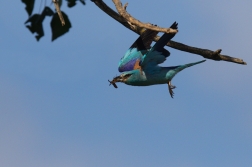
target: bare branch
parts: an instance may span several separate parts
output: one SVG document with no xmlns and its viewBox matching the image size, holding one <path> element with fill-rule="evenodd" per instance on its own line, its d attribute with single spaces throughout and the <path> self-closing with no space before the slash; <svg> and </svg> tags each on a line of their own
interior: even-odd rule
<svg viewBox="0 0 252 167">
<path fill-rule="evenodd" d="M 126 21 L 132 25 L 143 28 L 149 29 L 155 31 L 167 33 L 176 33 L 179 31 L 174 29 L 168 28 L 162 28 L 157 26 L 153 26 L 152 24 L 147 23 L 143 23 L 138 20 L 134 18 L 128 13 L 127 13 L 126 9 L 128 5 L 128 3 L 126 3 L 123 7 L 122 4 L 120 1 L 121 0 L 111 0 L 113 1 L 118 12 Z"/>
<path fill-rule="evenodd" d="M 246 65 L 246 61 L 245 63 L 242 59 L 231 57 L 226 55 L 222 55 L 220 54 L 221 50 L 222 49 L 220 49 L 216 51 L 212 51 L 207 49 L 203 49 L 186 45 L 175 41 L 173 41 L 172 40 L 168 42 L 167 45 L 168 46 L 175 49 L 191 53 L 199 55 L 205 58 L 214 60 L 218 61 L 223 60 L 221 61 L 226 61 L 241 64 Z M 101 0 L 90 0 L 92 1 L 102 10 L 107 14 L 123 25 L 127 28 L 135 32 L 136 33 L 141 35 L 144 31 L 144 28 L 139 27 L 135 26 L 132 26 L 129 22 L 125 22 L 125 20 L 124 18 L 109 7 Z M 156 36 L 154 40 L 156 42 L 158 41 L 160 37 L 158 36 Z M 128 7 L 126 6 L 128 5 L 124 5 L 124 8 Z"/>
<path fill-rule="evenodd" d="M 66 25 L 65 24 L 64 18 L 61 12 L 60 7 L 58 0 L 52 0 L 52 2 L 53 2 L 57 12 L 61 21 L 62 26 Z"/>
<path fill-rule="evenodd" d="M 221 61 L 219 60 L 231 62 L 244 65 L 246 65 L 248 64 L 241 59 L 232 57 L 225 55 L 220 54 L 222 50 L 220 49 L 213 51 L 206 49 L 199 48 L 190 46 L 177 42 L 170 40 L 167 44 L 167 46 L 169 46 L 175 49 L 191 53 L 195 54 L 200 55 L 205 58 L 210 59 L 217 61 Z M 155 41 L 158 41 L 160 37 L 156 36 L 155 39 Z"/>
</svg>

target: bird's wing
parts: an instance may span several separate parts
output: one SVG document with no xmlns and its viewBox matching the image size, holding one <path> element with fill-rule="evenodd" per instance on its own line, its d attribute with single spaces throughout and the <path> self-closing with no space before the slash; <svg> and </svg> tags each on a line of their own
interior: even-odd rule
<svg viewBox="0 0 252 167">
<path fill-rule="evenodd" d="M 146 29 L 132 45 L 130 48 L 137 48 L 139 50 L 147 50 L 151 48 L 150 46 L 154 38 L 158 33 L 157 31 L 153 31 L 153 30 Z"/>
<path fill-rule="evenodd" d="M 120 60 L 118 68 L 119 72 L 131 71 L 132 70 L 136 69 L 140 67 L 139 64 L 141 58 L 143 53 L 143 51 L 139 51 L 135 48 L 131 49 L 127 50 L 127 51 L 122 59 Z"/>
<path fill-rule="evenodd" d="M 141 58 L 147 51 L 150 47 L 151 43 L 158 32 L 150 30 L 145 30 L 142 34 L 131 46 L 127 51 L 121 60 L 120 59 L 118 70 L 120 71 L 118 72 L 130 71 L 135 69 L 140 68 L 139 63 L 141 59 Z"/>
<path fill-rule="evenodd" d="M 168 50 L 164 49 L 164 47 L 175 35 L 176 34 L 166 33 L 155 43 L 155 44 L 142 58 L 140 64 L 140 66 L 144 68 L 144 66 L 151 65 L 155 65 L 163 63 L 170 54 L 170 52 Z M 177 25 L 178 25 L 175 21 L 171 26 L 170 28 L 175 29 L 177 29 Z"/>
</svg>

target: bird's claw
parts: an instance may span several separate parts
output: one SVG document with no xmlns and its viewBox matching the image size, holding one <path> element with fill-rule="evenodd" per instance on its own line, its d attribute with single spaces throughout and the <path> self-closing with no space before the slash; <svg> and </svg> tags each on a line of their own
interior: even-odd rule
<svg viewBox="0 0 252 167">
<path fill-rule="evenodd" d="M 168 83 L 169 92 L 172 98 L 173 98 L 174 94 L 173 90 L 171 90 L 176 88 L 176 86 L 172 85 L 170 81 Z"/>
<path fill-rule="evenodd" d="M 175 89 L 177 87 L 173 85 L 168 86 L 172 89 Z"/>
<path fill-rule="evenodd" d="M 173 90 L 171 89 L 174 89 L 169 87 L 169 92 L 172 98 L 173 98 L 174 94 Z"/>
</svg>

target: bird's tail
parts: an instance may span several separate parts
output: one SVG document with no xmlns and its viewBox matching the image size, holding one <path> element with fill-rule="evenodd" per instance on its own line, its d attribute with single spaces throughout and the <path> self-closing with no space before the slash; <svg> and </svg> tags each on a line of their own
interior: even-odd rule
<svg viewBox="0 0 252 167">
<path fill-rule="evenodd" d="M 205 62 L 207 60 L 204 60 L 196 62 L 183 65 L 173 67 L 169 67 L 170 69 L 169 74 L 172 79 L 176 74 L 184 69 L 195 65 L 198 64 Z"/>
<path fill-rule="evenodd" d="M 179 70 L 181 71 L 182 70 L 188 67 L 192 67 L 191 66 L 205 62 L 207 60 L 204 60 L 196 62 L 183 65 L 179 66 L 178 69 Z"/>
</svg>

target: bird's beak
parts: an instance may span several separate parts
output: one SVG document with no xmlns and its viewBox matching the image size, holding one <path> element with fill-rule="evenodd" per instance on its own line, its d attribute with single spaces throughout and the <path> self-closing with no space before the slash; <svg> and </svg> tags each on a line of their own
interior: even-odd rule
<svg viewBox="0 0 252 167">
<path fill-rule="evenodd" d="M 119 82 L 124 82 L 133 74 L 127 74 L 123 76 L 122 75 L 114 77 L 112 81 L 108 80 L 110 83 L 110 85 L 108 86 L 112 85 L 116 88 L 118 88 L 116 84 L 114 83 Z"/>
</svg>

